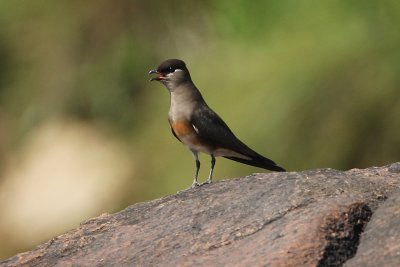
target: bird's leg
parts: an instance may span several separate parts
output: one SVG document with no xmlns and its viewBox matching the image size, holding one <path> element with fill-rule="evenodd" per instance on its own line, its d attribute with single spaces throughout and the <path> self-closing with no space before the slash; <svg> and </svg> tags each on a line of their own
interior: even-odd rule
<svg viewBox="0 0 400 267">
<path fill-rule="evenodd" d="M 206 183 L 211 184 L 212 182 L 212 177 L 214 168 L 216 161 L 216 160 L 213 154 L 211 154 L 211 167 L 208 179 Z"/>
<path fill-rule="evenodd" d="M 196 170 L 194 180 L 191 186 L 191 188 L 193 188 L 197 186 L 199 186 L 198 180 L 198 176 L 200 167 L 200 162 L 198 156 L 198 152 L 196 151 L 192 151 L 193 155 L 195 159 L 196 165 Z"/>
</svg>

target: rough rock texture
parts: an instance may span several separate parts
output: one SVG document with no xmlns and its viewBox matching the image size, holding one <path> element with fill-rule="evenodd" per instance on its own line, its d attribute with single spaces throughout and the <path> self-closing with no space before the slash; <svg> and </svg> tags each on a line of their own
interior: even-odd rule
<svg viewBox="0 0 400 267">
<path fill-rule="evenodd" d="M 53 239 L 29 252 L 19 254 L 0 263 L 0 266 L 73 266 L 222 266 L 341 266 L 347 261 L 348 266 L 399 266 L 400 242 L 400 193 L 394 193 L 400 187 L 400 164 L 379 168 L 355 169 L 344 172 L 330 169 L 323 169 L 300 172 L 257 174 L 204 186 L 152 201 L 131 206 L 116 214 L 101 216 L 82 223 L 80 227 Z"/>
<path fill-rule="evenodd" d="M 355 257 L 347 262 L 345 266 L 375 266 L 400 266 L 400 191 L 398 191 L 385 202 L 375 213 L 365 230 L 362 237 L 358 251 Z"/>
</svg>

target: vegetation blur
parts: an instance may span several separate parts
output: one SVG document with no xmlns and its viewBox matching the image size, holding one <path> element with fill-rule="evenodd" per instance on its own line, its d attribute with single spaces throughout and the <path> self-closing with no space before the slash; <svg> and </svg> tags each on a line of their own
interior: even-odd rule
<svg viewBox="0 0 400 267">
<path fill-rule="evenodd" d="M 161 84 L 148 82 L 147 72 L 169 57 L 186 61 L 194 81 L 211 107 L 222 117 L 239 138 L 260 153 L 272 159 L 290 171 L 327 167 L 341 169 L 360 168 L 400 161 L 400 2 L 395 0 L 259 1 L 229 0 L 207 1 L 141 1 L 137 0 L 99 1 L 25 1 L 0 1 L 0 258 L 7 258 L 78 226 L 80 222 L 103 213 L 115 212 L 131 204 L 175 193 L 191 185 L 195 165 L 192 155 L 171 134 L 167 120 L 169 94 Z M 226 179 L 264 171 L 217 157 L 215 179 Z M 201 177 L 206 178 L 209 168 L 209 157 L 202 155 Z"/>
</svg>

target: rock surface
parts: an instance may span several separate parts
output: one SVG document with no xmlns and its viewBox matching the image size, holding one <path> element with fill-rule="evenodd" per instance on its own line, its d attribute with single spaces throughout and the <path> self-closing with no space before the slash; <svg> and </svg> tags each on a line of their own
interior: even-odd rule
<svg viewBox="0 0 400 267">
<path fill-rule="evenodd" d="M 385 202 L 375 213 L 364 232 L 356 256 L 347 262 L 345 266 L 351 267 L 362 266 L 400 266 L 400 191 L 398 191 Z"/>
<path fill-rule="evenodd" d="M 298 172 L 258 174 L 211 184 L 152 201 L 134 205 L 115 214 L 101 216 L 82 223 L 80 227 L 47 242 L 28 252 L 19 254 L 0 263 L 1 266 L 143 266 L 323 266 L 395 266 L 400 264 L 400 191 L 400 164 L 396 163 L 382 168 L 354 169 L 345 172 L 329 169 Z"/>
</svg>

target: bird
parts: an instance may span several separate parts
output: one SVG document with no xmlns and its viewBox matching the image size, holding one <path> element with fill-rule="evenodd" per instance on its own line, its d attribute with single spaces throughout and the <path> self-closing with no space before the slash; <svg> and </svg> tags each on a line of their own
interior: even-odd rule
<svg viewBox="0 0 400 267">
<path fill-rule="evenodd" d="M 199 90 L 193 82 L 190 74 L 185 62 L 179 59 L 169 59 L 164 61 L 155 69 L 149 70 L 148 75 L 156 75 L 149 80 L 162 83 L 166 87 L 170 94 L 170 108 L 168 114 L 168 120 L 171 127 L 172 134 L 191 151 L 195 160 L 196 168 L 194 179 L 190 188 L 212 183 L 212 177 L 216 161 L 215 157 L 222 157 L 245 164 L 273 171 L 283 172 L 285 169 L 279 166 L 273 161 L 263 156 L 251 149 L 245 144 L 237 138 L 221 117 L 208 106 Z M 200 151 L 211 156 L 211 166 L 208 178 L 206 182 L 202 184 L 198 184 L 198 178 L 200 167 L 199 155 Z"/>
</svg>

